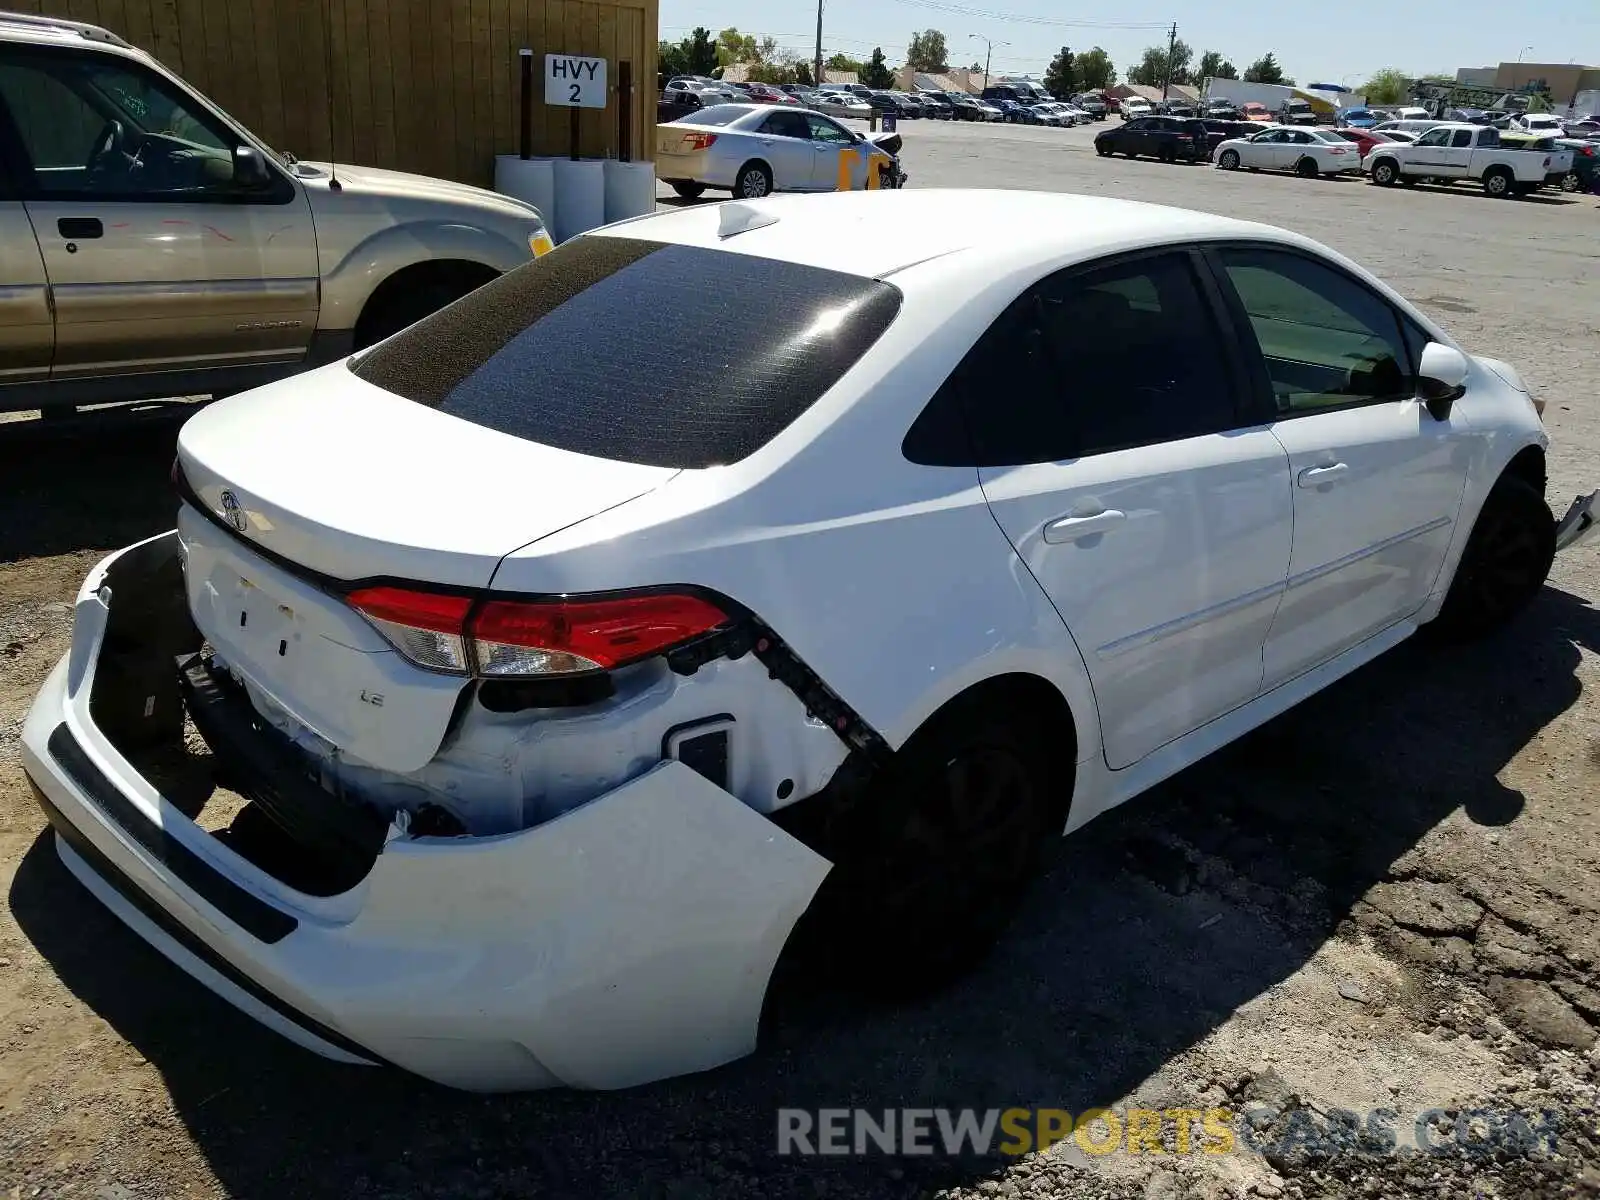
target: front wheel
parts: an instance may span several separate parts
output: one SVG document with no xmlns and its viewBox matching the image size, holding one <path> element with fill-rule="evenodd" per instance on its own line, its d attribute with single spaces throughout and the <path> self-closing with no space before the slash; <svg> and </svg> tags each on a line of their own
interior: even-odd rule
<svg viewBox="0 0 1600 1200">
<path fill-rule="evenodd" d="M 1390 160 L 1381 160 L 1372 166 L 1371 177 L 1372 183 L 1379 186 L 1393 186 L 1400 178 L 1395 164 Z"/>
<path fill-rule="evenodd" d="M 1237 170 L 1240 165 L 1240 154 L 1236 151 L 1231 149 L 1223 152 L 1218 159 L 1218 166 L 1226 170 Z"/>
<path fill-rule="evenodd" d="M 1439 634 L 1458 639 L 1481 637 L 1504 625 L 1531 603 L 1545 583 L 1555 554 L 1555 521 L 1539 489 L 1521 478 L 1507 475 L 1496 481 L 1477 518 L 1435 625 Z"/>
<path fill-rule="evenodd" d="M 1102 157 L 1110 157 L 1113 153 L 1113 148 L 1108 144 L 1103 142 L 1097 141 L 1095 147 L 1097 154 Z"/>
</svg>

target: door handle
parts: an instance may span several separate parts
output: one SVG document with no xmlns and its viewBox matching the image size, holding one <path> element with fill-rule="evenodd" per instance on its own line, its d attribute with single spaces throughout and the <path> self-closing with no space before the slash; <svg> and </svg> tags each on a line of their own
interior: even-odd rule
<svg viewBox="0 0 1600 1200">
<path fill-rule="evenodd" d="M 1348 473 L 1349 469 L 1346 463 L 1339 462 L 1328 465 L 1304 469 L 1297 476 L 1298 487 L 1309 489 L 1333 483 Z"/>
<path fill-rule="evenodd" d="M 86 239 L 95 239 L 103 236 L 103 226 L 100 219 L 89 217 L 63 217 L 58 220 L 58 232 L 62 238 L 81 240 Z"/>
<path fill-rule="evenodd" d="M 1120 510 L 1108 509 L 1091 515 L 1062 517 L 1048 523 L 1043 529 L 1043 538 L 1046 543 L 1057 544 L 1075 541 L 1093 535 L 1103 533 L 1125 522 L 1126 514 Z"/>
</svg>

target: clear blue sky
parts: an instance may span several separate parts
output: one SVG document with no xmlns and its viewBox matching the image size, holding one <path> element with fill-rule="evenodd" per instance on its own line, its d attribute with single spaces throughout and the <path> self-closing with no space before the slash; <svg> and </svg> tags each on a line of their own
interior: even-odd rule
<svg viewBox="0 0 1600 1200">
<path fill-rule="evenodd" d="M 1288 75 L 1300 82 L 1360 83 L 1377 69 L 1392 66 L 1415 75 L 1518 60 L 1600 65 L 1600 0 L 1539 0 L 1507 7 L 1502 0 L 1416 0 L 1377 8 L 1317 3 L 1261 4 L 1227 0 L 1099 6 L 1075 10 L 1040 0 L 824 0 L 824 55 L 839 51 L 864 60 L 879 45 L 894 66 L 902 62 L 911 32 L 934 27 L 946 33 L 952 66 L 984 62 L 984 43 L 968 35 L 979 34 L 994 40 L 994 73 L 1040 73 L 1062 44 L 1078 51 L 1099 45 L 1109 53 L 1122 79 L 1145 47 L 1166 40 L 1166 28 L 1176 19 L 1180 36 L 1199 54 L 1215 48 L 1242 70 L 1270 49 Z M 661 38 L 677 41 L 700 24 L 715 32 L 729 26 L 775 38 L 782 46 L 809 60 L 814 42 L 816 5 L 775 0 L 660 0 Z"/>
</svg>

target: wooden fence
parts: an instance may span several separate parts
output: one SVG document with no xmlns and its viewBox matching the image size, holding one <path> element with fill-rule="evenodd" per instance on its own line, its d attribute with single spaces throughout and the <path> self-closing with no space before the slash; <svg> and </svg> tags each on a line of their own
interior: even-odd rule
<svg viewBox="0 0 1600 1200">
<path fill-rule="evenodd" d="M 580 150 L 587 157 L 614 157 L 619 153 L 618 104 L 619 63 L 632 63 L 631 149 L 634 160 L 653 160 L 656 100 L 658 0 L 616 0 L 605 4 L 574 0 L 6 0 L 0 8 L 44 13 L 102 25 L 149 52 L 270 144 L 305 159 L 325 159 L 406 170 L 488 185 L 495 153 L 516 153 L 519 127 L 518 50 L 527 46 L 535 52 L 534 154 L 564 154 L 568 148 L 570 112 L 544 106 L 540 77 L 546 52 L 596 56 L 608 59 L 610 106 L 581 110 Z"/>
</svg>

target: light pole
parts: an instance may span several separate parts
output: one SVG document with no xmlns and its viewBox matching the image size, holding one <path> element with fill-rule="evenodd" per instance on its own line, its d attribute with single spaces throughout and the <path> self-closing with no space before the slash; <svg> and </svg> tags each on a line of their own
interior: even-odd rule
<svg viewBox="0 0 1600 1200">
<path fill-rule="evenodd" d="M 1523 47 L 1519 52 L 1518 63 L 1523 62 L 1525 54 L 1533 49 L 1531 45 Z"/>
<path fill-rule="evenodd" d="M 992 50 L 995 45 L 1008 46 L 1009 42 L 992 40 L 982 35 L 969 35 L 970 40 L 983 40 L 986 44 L 986 51 L 983 86 L 984 90 L 988 89 L 989 70 L 992 59 Z"/>
</svg>

